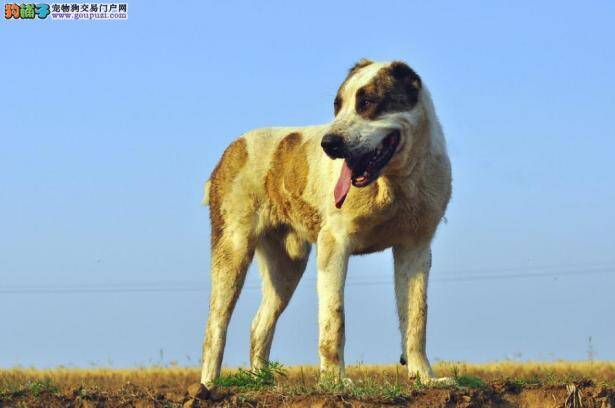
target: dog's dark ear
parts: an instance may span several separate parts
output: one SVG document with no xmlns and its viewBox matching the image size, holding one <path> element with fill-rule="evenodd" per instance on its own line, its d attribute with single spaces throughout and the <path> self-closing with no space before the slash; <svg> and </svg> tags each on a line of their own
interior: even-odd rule
<svg viewBox="0 0 615 408">
<path fill-rule="evenodd" d="M 417 73 L 405 63 L 401 61 L 395 61 L 390 64 L 389 71 L 390 73 L 395 79 L 402 80 L 417 90 L 421 90 L 421 80 Z"/>
<path fill-rule="evenodd" d="M 353 74 L 360 69 L 365 67 L 373 63 L 371 60 L 363 58 L 364 59 L 359 60 L 354 66 L 350 68 L 348 75 L 349 76 Z"/>
</svg>

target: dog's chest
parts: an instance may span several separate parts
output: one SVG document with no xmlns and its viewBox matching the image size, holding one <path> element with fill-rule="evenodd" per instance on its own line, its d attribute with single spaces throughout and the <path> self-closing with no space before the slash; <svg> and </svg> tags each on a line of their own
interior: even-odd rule
<svg viewBox="0 0 615 408">
<path fill-rule="evenodd" d="M 426 203 L 420 195 L 412 197 L 398 195 L 392 203 L 371 213 L 358 216 L 352 220 L 351 234 L 353 245 L 353 254 L 363 254 L 381 251 L 396 245 L 418 245 L 431 239 L 439 221 L 441 215 Z"/>
</svg>

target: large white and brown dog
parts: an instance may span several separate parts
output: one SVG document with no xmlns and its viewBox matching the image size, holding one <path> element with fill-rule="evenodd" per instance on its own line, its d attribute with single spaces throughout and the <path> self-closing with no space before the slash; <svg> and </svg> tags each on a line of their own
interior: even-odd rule
<svg viewBox="0 0 615 408">
<path fill-rule="evenodd" d="M 427 281 L 431 263 L 430 245 L 437 227 L 444 214 L 451 192 L 451 172 L 444 137 L 429 93 L 419 76 L 405 63 L 397 61 L 384 63 L 361 60 L 351 70 L 339 89 L 333 105 L 335 117 L 331 123 L 306 127 L 266 128 L 247 132 L 228 146 L 206 185 L 205 202 L 211 206 L 211 285 L 210 306 L 203 351 L 202 383 L 210 387 L 220 372 L 228 325 L 253 255 L 257 256 L 263 281 L 262 302 L 251 326 L 250 362 L 255 368 L 268 361 L 277 320 L 288 304 L 305 269 L 312 243 L 317 243 L 317 274 L 320 370 L 344 378 L 344 287 L 349 256 L 393 248 L 395 292 L 401 337 L 401 363 L 406 364 L 409 375 L 429 379 L 432 373 L 426 354 Z"/>
</svg>

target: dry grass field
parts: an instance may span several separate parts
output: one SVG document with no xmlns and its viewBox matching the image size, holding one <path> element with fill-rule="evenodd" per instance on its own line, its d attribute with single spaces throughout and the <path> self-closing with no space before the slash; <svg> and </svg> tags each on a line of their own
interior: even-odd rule
<svg viewBox="0 0 615 408">
<path fill-rule="evenodd" d="M 434 384 L 423 384 L 418 381 L 408 380 L 401 366 L 354 365 L 348 368 L 347 374 L 350 380 L 340 384 L 318 376 L 316 366 L 285 367 L 275 364 L 256 372 L 243 369 L 224 370 L 218 389 L 212 392 L 199 390 L 193 385 L 199 380 L 199 370 L 195 368 L 171 367 L 158 367 L 131 369 L 96 368 L 90 369 L 60 368 L 45 370 L 22 368 L 0 370 L 0 407 L 175 407 L 222 406 L 361 406 L 472 407 L 491 406 L 512 407 L 517 406 L 540 407 L 604 407 L 615 406 L 615 362 L 504 362 L 478 364 L 443 362 L 436 364 L 434 368 L 439 377 L 448 377 L 450 381 Z"/>
</svg>

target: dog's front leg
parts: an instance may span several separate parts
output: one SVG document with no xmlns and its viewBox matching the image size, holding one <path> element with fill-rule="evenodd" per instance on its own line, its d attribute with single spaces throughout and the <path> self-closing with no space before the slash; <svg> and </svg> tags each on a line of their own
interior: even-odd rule
<svg viewBox="0 0 615 408">
<path fill-rule="evenodd" d="M 344 312 L 344 287 L 349 256 L 348 243 L 326 230 L 322 230 L 317 240 L 317 265 L 318 269 L 317 280 L 317 286 L 319 302 L 319 347 L 321 374 L 326 375 L 331 375 L 336 379 L 342 379 L 344 375 L 344 351 L 345 335 Z"/>
<path fill-rule="evenodd" d="M 429 380 L 433 375 L 426 353 L 427 296 L 427 288 L 429 271 L 431 266 L 431 252 L 429 247 L 420 249 L 397 246 L 393 248 L 395 272 L 395 283 L 396 299 L 402 340 L 401 342 L 402 350 L 401 363 L 407 365 L 409 375 L 413 377 L 418 375 L 421 380 Z"/>
</svg>

